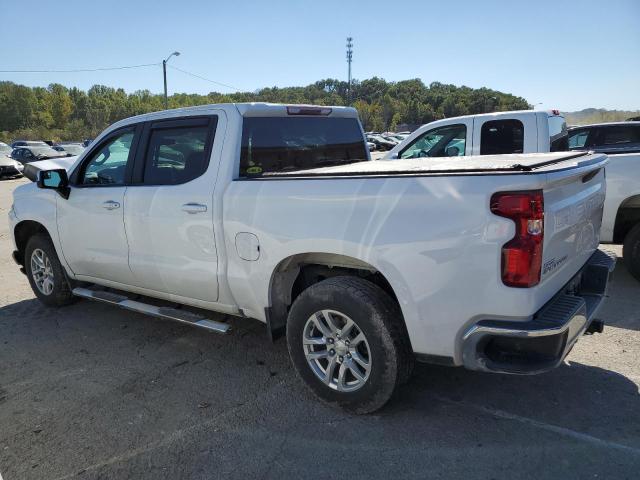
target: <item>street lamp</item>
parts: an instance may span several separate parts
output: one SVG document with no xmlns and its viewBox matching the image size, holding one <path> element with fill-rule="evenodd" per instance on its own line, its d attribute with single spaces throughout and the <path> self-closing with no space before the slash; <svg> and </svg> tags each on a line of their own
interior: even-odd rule
<svg viewBox="0 0 640 480">
<path fill-rule="evenodd" d="M 168 109 L 167 87 L 166 65 L 169 60 L 172 56 L 179 56 L 180 52 L 175 51 L 169 55 L 166 59 L 164 59 L 162 63 L 163 67 L 164 89 L 164 105 L 165 109 Z"/>
<path fill-rule="evenodd" d="M 535 103 L 531 105 L 531 109 L 534 110 L 535 110 L 536 107 L 543 104 L 543 102 L 537 102 L 539 103 Z"/>
</svg>

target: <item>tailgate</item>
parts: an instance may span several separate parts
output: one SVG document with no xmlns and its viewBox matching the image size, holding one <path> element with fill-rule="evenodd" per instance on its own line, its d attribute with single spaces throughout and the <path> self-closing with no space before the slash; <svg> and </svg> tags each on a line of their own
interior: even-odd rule
<svg viewBox="0 0 640 480">
<path fill-rule="evenodd" d="M 579 159 L 574 168 L 554 170 L 550 168 L 544 188 L 544 236 L 541 284 L 552 283 L 559 288 L 571 279 L 582 267 L 598 247 L 606 189 L 605 180 L 605 165 L 608 161 L 606 155 L 587 155 Z"/>
</svg>

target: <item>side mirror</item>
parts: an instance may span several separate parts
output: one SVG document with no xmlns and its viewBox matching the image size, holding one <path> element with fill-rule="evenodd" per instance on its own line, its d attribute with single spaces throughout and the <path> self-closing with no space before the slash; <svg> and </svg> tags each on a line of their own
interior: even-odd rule
<svg viewBox="0 0 640 480">
<path fill-rule="evenodd" d="M 394 153 L 389 156 L 389 159 L 398 159 L 399 157 L 398 151 Z"/>
<path fill-rule="evenodd" d="M 70 193 L 69 182 L 67 173 L 65 169 L 55 169 L 51 170 L 39 171 L 37 175 L 37 187 L 44 189 L 52 189 L 57 191 L 63 198 L 67 199 Z"/>
</svg>

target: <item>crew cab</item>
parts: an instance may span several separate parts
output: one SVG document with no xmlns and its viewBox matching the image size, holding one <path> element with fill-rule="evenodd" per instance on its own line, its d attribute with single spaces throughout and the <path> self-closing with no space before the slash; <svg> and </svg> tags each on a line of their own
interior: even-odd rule
<svg viewBox="0 0 640 480">
<path fill-rule="evenodd" d="M 568 138 L 569 150 L 589 150 L 607 154 L 610 160 L 606 168 L 607 188 L 601 234 L 601 242 L 606 243 L 623 244 L 623 256 L 626 267 L 635 278 L 640 281 L 640 121 L 625 121 L 581 126 L 569 129 Z"/>
<path fill-rule="evenodd" d="M 615 259 L 597 248 L 605 193 L 605 155 L 580 152 L 469 157 L 465 159 L 371 161 L 356 110 L 344 107 L 259 104 L 221 104 L 151 113 L 123 120 L 106 129 L 76 160 L 37 162 L 36 182 L 17 187 L 9 216 L 16 262 L 22 267 L 38 300 L 58 308 L 82 297 L 223 333 L 234 323 L 209 318 L 208 310 L 263 321 L 272 340 L 285 334 L 290 357 L 298 374 L 319 398 L 357 413 L 372 412 L 386 404 L 399 384 L 408 381 L 415 360 L 492 372 L 532 374 L 559 366 L 581 334 L 601 331 L 603 323 L 595 318 Z"/>
<path fill-rule="evenodd" d="M 389 159 L 466 156 L 471 155 L 488 155 L 522 153 L 542 153 L 568 150 L 566 121 L 558 110 L 535 111 L 525 110 L 453 117 L 428 123 L 415 131 L 401 143 L 388 152 L 384 158 Z"/>
</svg>

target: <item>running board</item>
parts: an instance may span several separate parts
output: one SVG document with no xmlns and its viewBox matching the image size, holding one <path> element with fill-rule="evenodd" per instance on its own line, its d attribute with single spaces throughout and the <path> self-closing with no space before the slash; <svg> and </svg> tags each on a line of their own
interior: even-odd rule
<svg viewBox="0 0 640 480">
<path fill-rule="evenodd" d="M 226 334 L 230 329 L 230 325 L 220 322 L 208 319 L 197 314 L 191 312 L 169 307 L 161 307 L 133 300 L 123 295 L 101 290 L 93 290 L 79 287 L 72 290 L 73 295 L 118 306 L 125 309 L 152 316 L 175 321 L 206 329 L 217 333 Z"/>
</svg>

